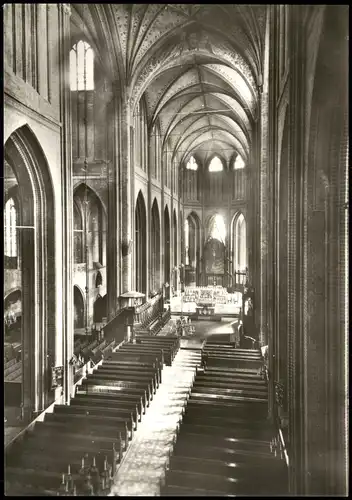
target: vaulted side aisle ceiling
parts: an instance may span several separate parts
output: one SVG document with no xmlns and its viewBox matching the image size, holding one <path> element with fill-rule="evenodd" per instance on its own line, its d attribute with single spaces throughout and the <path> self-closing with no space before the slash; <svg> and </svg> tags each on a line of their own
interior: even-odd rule
<svg viewBox="0 0 352 500">
<path fill-rule="evenodd" d="M 96 42 L 104 66 L 114 70 L 116 80 L 127 89 L 134 114 L 139 100 L 144 96 L 147 108 L 149 131 L 157 122 L 160 128 L 164 150 L 169 152 L 176 164 L 180 164 L 192 151 L 205 161 L 215 152 L 220 153 L 228 160 L 237 151 L 245 161 L 249 159 L 253 127 L 258 115 L 259 90 L 262 83 L 262 72 L 266 15 L 266 5 L 244 5 L 132 4 L 75 4 L 74 7 L 86 26 L 92 26 L 91 35 Z"/>
</svg>

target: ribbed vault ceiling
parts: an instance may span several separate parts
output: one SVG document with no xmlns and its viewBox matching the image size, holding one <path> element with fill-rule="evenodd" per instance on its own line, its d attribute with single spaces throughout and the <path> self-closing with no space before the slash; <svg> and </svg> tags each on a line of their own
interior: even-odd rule
<svg viewBox="0 0 352 500">
<path fill-rule="evenodd" d="M 266 5 L 152 4 L 76 4 L 75 9 L 83 20 L 95 24 L 92 33 L 98 45 L 104 44 L 108 49 L 105 63 L 115 68 L 119 78 L 127 88 L 134 112 L 138 101 L 144 96 L 146 104 L 150 131 L 156 122 L 159 124 L 164 148 L 168 150 L 177 163 L 182 162 L 191 152 L 206 160 L 214 151 L 229 159 L 236 151 L 246 160 L 250 153 L 253 125 L 258 115 L 258 88 L 261 84 Z"/>
</svg>

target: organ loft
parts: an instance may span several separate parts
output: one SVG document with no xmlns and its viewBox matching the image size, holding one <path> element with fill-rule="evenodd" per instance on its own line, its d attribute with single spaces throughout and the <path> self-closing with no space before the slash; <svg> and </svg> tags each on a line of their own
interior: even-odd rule
<svg viewBox="0 0 352 500">
<path fill-rule="evenodd" d="M 4 486 L 6 495 L 77 496 L 348 496 L 348 21 L 349 7 L 342 5 L 126 4 L 7 3 L 3 5 L 4 37 L 4 204 Z"/>
</svg>

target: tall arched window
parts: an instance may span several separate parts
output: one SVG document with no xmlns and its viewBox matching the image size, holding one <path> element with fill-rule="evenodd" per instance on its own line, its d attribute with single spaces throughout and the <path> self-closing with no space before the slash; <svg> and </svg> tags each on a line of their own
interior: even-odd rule
<svg viewBox="0 0 352 500">
<path fill-rule="evenodd" d="M 217 239 L 225 244 L 226 232 L 226 228 L 225 221 L 223 216 L 219 214 L 218 214 L 213 217 L 211 224 L 210 234 L 211 238 Z"/>
<path fill-rule="evenodd" d="M 215 156 L 211 161 L 209 165 L 209 172 L 218 172 L 223 170 L 223 164 L 219 157 Z"/>
<path fill-rule="evenodd" d="M 11 198 L 5 203 L 5 214 L 4 212 L 5 225 L 4 252 L 6 257 L 17 257 L 17 212 L 14 200 L 15 199 Z"/>
<path fill-rule="evenodd" d="M 185 221 L 184 227 L 185 237 L 184 241 L 185 247 L 185 265 L 189 265 L 189 224 L 188 217 Z"/>
<path fill-rule="evenodd" d="M 235 241 L 234 248 L 235 252 L 234 261 L 235 267 L 234 271 L 244 271 L 247 266 L 247 256 L 246 233 L 246 222 L 243 215 L 244 214 L 240 214 L 237 219 L 235 226 Z"/>
<path fill-rule="evenodd" d="M 241 156 L 239 155 L 238 154 L 234 163 L 234 170 L 243 169 L 245 167 L 245 163 Z"/>
<path fill-rule="evenodd" d="M 71 83 L 70 87 L 72 91 L 89 90 L 94 90 L 94 54 L 92 49 L 88 43 L 82 40 L 73 46 L 70 52 L 70 77 Z"/>
<path fill-rule="evenodd" d="M 198 165 L 194 157 L 192 155 L 186 165 L 186 169 L 191 170 L 197 171 L 198 169 Z"/>
<path fill-rule="evenodd" d="M 75 199 L 73 205 L 74 227 L 74 263 L 80 263 L 84 262 L 83 236 L 83 223 L 81 214 Z"/>
</svg>

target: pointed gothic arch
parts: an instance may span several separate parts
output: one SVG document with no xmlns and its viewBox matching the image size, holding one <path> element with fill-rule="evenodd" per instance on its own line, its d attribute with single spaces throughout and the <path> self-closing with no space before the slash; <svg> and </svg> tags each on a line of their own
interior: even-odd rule
<svg viewBox="0 0 352 500">
<path fill-rule="evenodd" d="M 161 245 L 160 234 L 160 218 L 158 204 L 157 199 L 155 198 L 152 206 L 151 221 L 151 284 L 150 282 L 151 291 L 155 292 L 159 290 L 161 285 L 160 274 L 160 249 Z"/>
<path fill-rule="evenodd" d="M 74 292 L 73 296 L 74 300 L 74 329 L 79 329 L 84 328 L 85 324 L 85 319 L 84 321 L 85 315 L 85 302 L 84 295 L 81 289 L 76 285 L 74 285 Z"/>
<path fill-rule="evenodd" d="M 170 269 L 171 271 L 170 262 L 170 240 L 171 236 L 170 231 L 170 219 L 168 206 L 166 204 L 164 211 L 164 282 L 170 283 Z"/>
<path fill-rule="evenodd" d="M 41 146 L 36 136 L 28 125 L 24 125 L 11 134 L 5 144 L 5 160 L 10 166 L 16 178 L 18 186 L 18 218 L 16 222 L 18 229 L 18 243 L 21 260 L 22 320 L 21 324 L 22 368 L 23 373 L 21 399 L 25 421 L 31 420 L 37 412 L 41 411 L 53 401 L 54 393 L 51 389 L 49 376 L 51 364 L 55 358 L 55 324 L 52 320 L 56 313 L 55 242 L 54 207 L 54 191 L 49 166 Z"/>
<path fill-rule="evenodd" d="M 239 210 L 234 216 L 232 220 L 231 227 L 231 246 L 230 246 L 232 261 L 232 273 L 240 272 L 244 272 L 248 266 L 248 260 L 247 237 L 247 227 L 246 220 L 243 213 Z"/>
<path fill-rule="evenodd" d="M 141 190 L 138 195 L 135 210 L 135 284 L 136 290 L 142 293 L 146 293 L 147 285 L 147 276 L 146 243 L 146 226 L 147 222 L 146 217 L 146 208 L 144 198 Z"/>
</svg>

